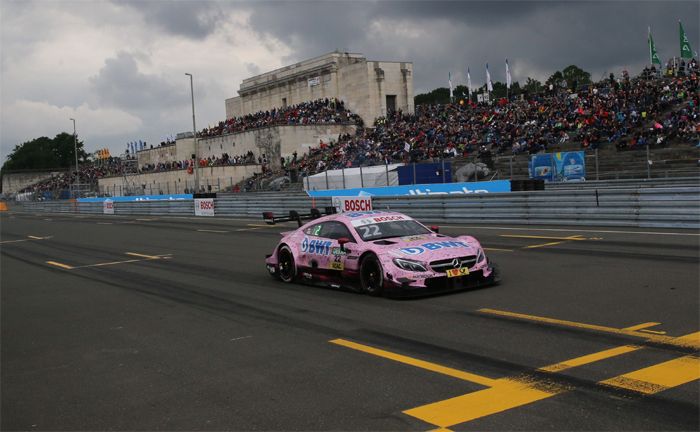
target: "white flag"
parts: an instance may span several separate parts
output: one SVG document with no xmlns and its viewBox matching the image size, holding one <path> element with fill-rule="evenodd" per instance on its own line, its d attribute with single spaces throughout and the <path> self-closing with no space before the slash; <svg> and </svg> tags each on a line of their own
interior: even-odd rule
<svg viewBox="0 0 700 432">
<path fill-rule="evenodd" d="M 505 62 L 506 78 L 506 85 L 509 90 L 511 87 L 512 81 L 510 72 L 509 67 L 508 61 L 506 58 Z"/>
<path fill-rule="evenodd" d="M 492 92 L 493 90 L 493 85 L 491 79 L 489 70 L 488 66 L 488 62 L 486 65 L 486 78 L 487 90 L 488 92 Z"/>
<path fill-rule="evenodd" d="M 407 142 L 405 142 L 405 144 L 404 149 L 406 153 L 410 152 L 411 147 L 409 143 Z"/>
<path fill-rule="evenodd" d="M 467 77 L 467 81 L 468 93 L 469 97 L 471 97 L 472 87 L 470 73 L 470 71 L 468 67 Z"/>
<path fill-rule="evenodd" d="M 450 100 L 454 99 L 453 98 L 453 86 L 451 78 L 451 74 L 452 73 L 448 72 L 448 79 L 450 94 Z"/>
</svg>

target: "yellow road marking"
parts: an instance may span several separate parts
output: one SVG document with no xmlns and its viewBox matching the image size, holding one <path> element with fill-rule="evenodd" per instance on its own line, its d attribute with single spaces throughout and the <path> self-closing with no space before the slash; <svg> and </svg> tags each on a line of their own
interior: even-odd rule
<svg viewBox="0 0 700 432">
<path fill-rule="evenodd" d="M 485 308 L 483 308 L 476 311 L 486 314 L 539 322 L 556 325 L 583 329 L 642 338 L 659 344 L 676 346 L 696 349 L 700 349 L 700 332 L 690 334 L 679 337 L 675 337 L 645 333 L 640 331 L 616 328 L 605 326 L 589 324 L 524 314 Z"/>
<path fill-rule="evenodd" d="M 508 379 L 500 379 L 493 387 L 445 400 L 425 405 L 404 411 L 404 413 L 440 427 L 444 428 L 473 420 L 554 396 L 559 391 L 553 390 L 541 390 L 533 387 L 532 383 L 524 382 Z"/>
<path fill-rule="evenodd" d="M 567 240 L 582 241 L 587 239 L 581 237 L 581 235 L 577 235 L 565 237 L 542 236 L 528 235 L 512 235 L 506 234 L 504 235 L 498 235 L 501 237 L 519 238 L 536 239 L 540 239 L 559 240 L 563 241 Z"/>
<path fill-rule="evenodd" d="M 656 326 L 661 324 L 662 323 L 654 322 L 646 322 L 648 323 L 643 323 L 636 325 L 624 328 L 624 330 L 629 330 L 633 331 L 645 329 L 647 328 Z"/>
<path fill-rule="evenodd" d="M 523 247 L 523 249 L 528 249 L 544 247 L 549 246 L 557 245 L 562 243 L 564 243 L 560 241 L 558 242 L 553 242 L 535 245 L 534 245 Z"/>
<path fill-rule="evenodd" d="M 513 249 L 509 249 L 491 248 L 484 248 L 485 251 L 498 251 L 511 252 L 515 251 Z"/>
<path fill-rule="evenodd" d="M 641 349 L 643 347 L 632 345 L 626 345 L 595 353 L 558 363 L 543 367 L 538 369 L 539 371 L 550 372 L 557 372 L 595 362 L 634 351 Z"/>
<path fill-rule="evenodd" d="M 497 380 L 459 370 L 425 361 L 398 354 L 372 347 L 342 339 L 335 339 L 328 342 L 335 344 L 399 362 L 431 371 L 485 386 L 493 386 Z"/>
<path fill-rule="evenodd" d="M 159 256 L 155 256 L 142 254 L 130 252 L 126 252 L 125 254 L 127 255 L 150 259 L 160 259 L 160 257 Z"/>
<path fill-rule="evenodd" d="M 53 261 L 46 261 L 46 263 L 51 265 L 66 269 L 73 269 L 74 267 L 64 264 Z"/>
<path fill-rule="evenodd" d="M 693 381 L 700 379 L 700 360 L 697 356 L 689 355 L 662 363 L 599 382 L 605 385 L 626 389 L 645 394 L 652 394 Z"/>
</svg>

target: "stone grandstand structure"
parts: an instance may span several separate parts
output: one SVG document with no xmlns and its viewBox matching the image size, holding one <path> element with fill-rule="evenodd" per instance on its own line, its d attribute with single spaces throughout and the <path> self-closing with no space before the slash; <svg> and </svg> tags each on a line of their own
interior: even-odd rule
<svg viewBox="0 0 700 432">
<path fill-rule="evenodd" d="M 256 112 L 269 110 L 321 98 L 336 98 L 345 102 L 349 110 L 359 115 L 367 125 L 371 125 L 377 117 L 384 116 L 391 111 L 399 110 L 409 113 L 414 112 L 413 77 L 413 64 L 409 62 L 377 61 L 368 60 L 362 54 L 337 51 L 245 79 L 240 86 L 237 96 L 227 99 L 225 103 L 227 118 L 239 117 Z"/>
</svg>

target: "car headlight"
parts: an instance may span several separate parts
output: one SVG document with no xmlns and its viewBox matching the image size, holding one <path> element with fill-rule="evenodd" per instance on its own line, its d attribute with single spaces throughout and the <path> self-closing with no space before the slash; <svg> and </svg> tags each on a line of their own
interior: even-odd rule
<svg viewBox="0 0 700 432">
<path fill-rule="evenodd" d="M 485 258 L 485 254 L 483 248 L 479 248 L 477 255 L 476 262 L 477 263 L 478 263 L 482 262 Z"/>
<path fill-rule="evenodd" d="M 398 258 L 394 258 L 393 263 L 398 267 L 404 270 L 414 271 L 419 272 L 423 272 L 427 271 L 425 264 L 420 262 L 406 259 Z"/>
</svg>

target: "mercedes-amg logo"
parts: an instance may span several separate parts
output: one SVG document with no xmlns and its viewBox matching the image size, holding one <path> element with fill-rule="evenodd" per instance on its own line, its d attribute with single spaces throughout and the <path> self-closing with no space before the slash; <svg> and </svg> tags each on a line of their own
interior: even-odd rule
<svg viewBox="0 0 700 432">
<path fill-rule="evenodd" d="M 452 263 L 453 268 L 461 268 L 462 264 L 460 259 L 459 258 L 455 258 L 452 262 L 451 265 Z"/>
</svg>

